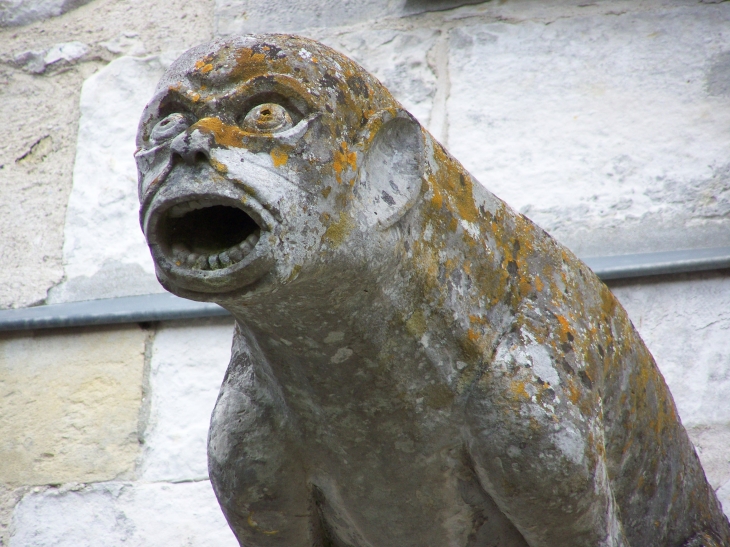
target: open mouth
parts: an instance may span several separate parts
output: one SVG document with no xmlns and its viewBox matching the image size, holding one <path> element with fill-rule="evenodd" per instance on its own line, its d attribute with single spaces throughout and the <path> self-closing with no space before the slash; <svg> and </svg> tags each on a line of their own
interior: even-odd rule
<svg viewBox="0 0 730 547">
<path fill-rule="evenodd" d="M 240 262 L 249 255 L 257 244 L 261 234 L 261 228 L 257 222 L 243 210 L 237 207 L 221 203 L 193 200 L 175 204 L 167 210 L 159 224 L 159 233 L 162 250 L 169 260 L 179 267 L 186 267 L 192 270 L 218 270 L 227 268 Z"/>
</svg>

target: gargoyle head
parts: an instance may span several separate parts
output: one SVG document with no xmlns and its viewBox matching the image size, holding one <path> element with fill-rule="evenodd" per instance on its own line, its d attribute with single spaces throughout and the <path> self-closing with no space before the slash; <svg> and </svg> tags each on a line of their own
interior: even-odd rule
<svg viewBox="0 0 730 547">
<path fill-rule="evenodd" d="M 169 68 L 140 120 L 136 157 L 139 173 L 140 217 L 161 283 L 173 292 L 192 299 L 217 300 L 217 296 L 245 293 L 271 283 L 289 283 L 341 248 L 391 226 L 416 202 L 421 189 L 423 134 L 420 126 L 373 76 L 347 58 L 312 40 L 286 35 L 253 35 L 219 40 L 189 50 Z"/>
</svg>

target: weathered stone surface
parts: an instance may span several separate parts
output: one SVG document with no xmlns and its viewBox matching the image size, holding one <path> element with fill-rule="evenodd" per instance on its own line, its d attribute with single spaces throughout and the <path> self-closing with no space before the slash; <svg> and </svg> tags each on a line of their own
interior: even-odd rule
<svg viewBox="0 0 730 547">
<path fill-rule="evenodd" d="M 583 256 L 725 245 L 730 234 L 728 181 L 730 172 L 726 151 L 730 145 L 730 106 L 721 97 L 727 52 L 730 48 L 730 5 L 656 5 L 633 11 L 606 4 L 601 9 L 617 13 L 538 20 L 462 25 L 450 32 L 449 148 L 483 184 Z"/>
<path fill-rule="evenodd" d="M 151 396 L 149 420 L 143 437 L 145 446 L 141 472 L 142 479 L 148 481 L 178 481 L 208 478 L 206 444 L 210 418 L 230 356 L 229 346 L 232 335 L 232 326 L 229 320 L 213 322 L 196 322 L 195 326 L 188 322 L 166 326 L 158 331 L 153 344 L 149 385 Z"/>
<path fill-rule="evenodd" d="M 216 506 L 214 495 L 208 481 L 178 484 L 102 483 L 84 487 L 71 485 L 27 494 L 16 509 L 13 521 L 14 532 L 9 543 L 9 547 L 88 547 L 134 545 L 149 547 L 185 546 L 190 547 L 235 547 L 237 543 Z"/>
<path fill-rule="evenodd" d="M 137 142 L 142 223 L 161 283 L 180 296 L 223 304 L 237 319 L 232 358 L 212 417 L 208 451 L 210 476 L 219 501 L 240 543 L 248 545 L 487 545 L 532 546 L 725 545 L 730 539 L 730 528 L 678 416 L 669 391 L 653 359 L 615 297 L 571 252 L 486 190 L 417 123 L 374 78 L 346 58 L 311 40 L 281 35 L 256 35 L 212 42 L 190 50 L 170 67 L 143 115 Z"/>
<path fill-rule="evenodd" d="M 6 335 L 0 342 L 0 437 L 0 482 L 16 485 L 53 484 L 72 481 L 81 482 L 107 480 L 131 474 L 138 452 L 137 427 L 142 394 L 142 378 L 146 333 L 136 326 L 86 331 L 40 332 L 12 336 Z"/>
<path fill-rule="evenodd" d="M 51 292 L 49 302 L 91 299 L 154 292 L 159 291 L 152 275 L 153 268 L 142 237 L 138 233 L 138 219 L 136 213 L 136 178 L 133 157 L 137 118 L 164 69 L 158 57 L 144 58 L 123 57 L 114 61 L 86 81 L 82 89 L 77 152 L 74 170 L 74 183 L 67 208 L 64 249 L 65 282 Z"/>
</svg>

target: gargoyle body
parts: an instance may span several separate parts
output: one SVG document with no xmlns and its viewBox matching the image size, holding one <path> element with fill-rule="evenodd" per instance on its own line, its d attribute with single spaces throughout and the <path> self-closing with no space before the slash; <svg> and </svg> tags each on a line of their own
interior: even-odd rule
<svg viewBox="0 0 730 547">
<path fill-rule="evenodd" d="M 509 546 L 554 547 L 730 545 L 728 524 L 676 412 L 675 404 L 653 359 L 614 296 L 582 262 L 534 224 L 488 192 L 405 111 L 376 79 L 345 57 L 312 40 L 282 35 L 256 35 L 216 41 L 190 50 L 171 66 L 143 115 L 138 138 L 141 220 L 162 284 L 173 293 L 196 300 L 219 302 L 237 319 L 232 356 L 212 418 L 208 446 L 210 477 L 223 511 L 241 545 L 295 547 Z"/>
</svg>

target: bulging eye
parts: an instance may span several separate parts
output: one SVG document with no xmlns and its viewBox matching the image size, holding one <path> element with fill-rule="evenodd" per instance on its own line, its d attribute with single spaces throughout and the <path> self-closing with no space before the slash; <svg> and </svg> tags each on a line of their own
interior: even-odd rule
<svg viewBox="0 0 730 547">
<path fill-rule="evenodd" d="M 182 113 L 173 113 L 164 118 L 155 125 L 150 135 L 150 137 L 153 141 L 158 142 L 166 140 L 179 134 L 189 126 L 189 121 Z"/>
<path fill-rule="evenodd" d="M 242 128 L 248 131 L 271 133 L 285 131 L 293 126 L 293 122 L 289 113 L 285 108 L 278 104 L 272 103 L 265 103 L 252 108 L 245 117 L 242 123 Z"/>
</svg>

